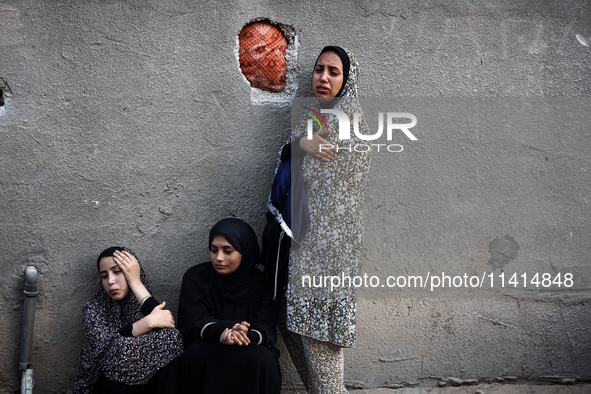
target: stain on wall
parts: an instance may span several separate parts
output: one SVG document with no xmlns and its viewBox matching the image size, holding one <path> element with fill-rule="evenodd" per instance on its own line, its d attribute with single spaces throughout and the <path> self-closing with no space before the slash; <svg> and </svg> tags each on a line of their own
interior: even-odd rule
<svg viewBox="0 0 591 394">
<path fill-rule="evenodd" d="M 489 245 L 489 250 L 491 257 L 488 263 L 494 267 L 492 268 L 501 268 L 507 264 L 511 260 L 516 258 L 518 254 L 519 246 L 513 237 L 509 235 L 505 235 L 505 236 L 501 238 L 499 237 L 494 239 Z"/>
</svg>

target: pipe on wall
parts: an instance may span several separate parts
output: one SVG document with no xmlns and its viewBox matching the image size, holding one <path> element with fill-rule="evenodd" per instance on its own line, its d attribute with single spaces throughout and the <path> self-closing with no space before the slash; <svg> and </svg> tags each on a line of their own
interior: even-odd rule
<svg viewBox="0 0 591 394">
<path fill-rule="evenodd" d="M 34 323 L 36 304 L 36 300 L 38 293 L 38 273 L 36 267 L 30 266 L 25 269 L 25 278 L 23 320 L 21 334 L 19 369 L 23 371 L 21 386 L 21 393 L 32 393 L 34 383 L 33 378 L 32 362 L 31 358 L 33 346 Z"/>
</svg>

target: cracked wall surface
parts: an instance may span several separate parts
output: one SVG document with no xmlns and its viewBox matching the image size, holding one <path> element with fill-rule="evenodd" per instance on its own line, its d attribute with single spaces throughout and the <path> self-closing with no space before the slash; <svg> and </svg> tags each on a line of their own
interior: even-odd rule
<svg viewBox="0 0 591 394">
<path fill-rule="evenodd" d="M 94 265 L 97 254 L 109 245 L 124 244 L 135 250 L 143 261 L 154 292 L 176 312 L 182 275 L 191 265 L 208 260 L 206 240 L 209 228 L 223 216 L 241 216 L 262 233 L 266 202 L 278 151 L 289 134 L 292 95 L 309 96 L 312 65 L 322 46 L 335 44 L 347 47 L 360 60 L 360 95 L 382 99 L 363 109 L 374 131 L 378 112 L 411 112 L 418 118 L 414 142 L 396 134 L 405 151 L 394 154 L 374 154 L 364 202 L 365 239 L 361 271 L 380 276 L 446 274 L 510 279 L 512 273 L 575 273 L 576 288 L 464 288 L 434 291 L 361 293 L 358 305 L 358 347 L 345 350 L 346 382 L 351 388 L 433 386 L 440 382 L 500 381 L 573 383 L 591 380 L 591 344 L 589 304 L 591 163 L 588 113 L 590 79 L 591 4 L 582 0 L 527 2 L 493 1 L 329 1 L 312 4 L 291 1 L 213 2 L 166 1 L 30 2 L 0 1 L 0 77 L 11 85 L 0 119 L 0 241 L 0 332 L 0 391 L 15 392 L 19 386 L 18 356 L 25 266 L 34 265 L 40 270 L 33 357 L 37 392 L 66 392 L 74 387 L 81 336 L 81 307 L 99 287 Z M 239 68 L 236 39 L 246 23 L 263 18 L 291 27 L 286 92 L 255 94 Z M 285 388 L 300 387 L 300 382 L 282 347 Z"/>
</svg>

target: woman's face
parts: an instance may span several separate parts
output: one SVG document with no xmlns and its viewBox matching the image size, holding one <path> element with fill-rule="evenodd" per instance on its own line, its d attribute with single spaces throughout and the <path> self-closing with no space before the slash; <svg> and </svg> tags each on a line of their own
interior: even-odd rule
<svg viewBox="0 0 591 394">
<path fill-rule="evenodd" d="M 337 95 L 342 86 L 344 78 L 343 71 L 343 65 L 339 56 L 333 52 L 326 52 L 320 56 L 315 66 L 312 79 L 312 86 L 314 95 L 319 101 L 324 102 L 329 101 Z"/>
<path fill-rule="evenodd" d="M 223 236 L 217 234 L 213 239 L 210 245 L 210 259 L 216 272 L 223 275 L 228 275 L 236 271 L 236 270 L 240 265 L 242 255 L 236 250 L 232 246 Z"/>
<path fill-rule="evenodd" d="M 101 259 L 99 263 L 99 273 L 103 287 L 109 296 L 116 301 L 121 301 L 130 293 L 130 289 L 123 273 L 112 257 L 108 256 Z"/>
</svg>

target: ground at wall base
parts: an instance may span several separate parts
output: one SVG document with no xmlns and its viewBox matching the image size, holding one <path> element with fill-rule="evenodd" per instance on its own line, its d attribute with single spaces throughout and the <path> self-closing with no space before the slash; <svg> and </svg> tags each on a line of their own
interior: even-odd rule
<svg viewBox="0 0 591 394">
<path fill-rule="evenodd" d="M 587 394 L 591 393 L 591 384 L 555 385 L 543 385 L 503 384 L 493 383 L 491 384 L 481 384 L 455 387 L 451 386 L 437 387 L 410 387 L 395 389 L 381 388 L 357 390 L 348 390 L 352 394 Z M 305 390 L 282 390 L 282 394 L 306 394 Z"/>
</svg>

